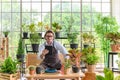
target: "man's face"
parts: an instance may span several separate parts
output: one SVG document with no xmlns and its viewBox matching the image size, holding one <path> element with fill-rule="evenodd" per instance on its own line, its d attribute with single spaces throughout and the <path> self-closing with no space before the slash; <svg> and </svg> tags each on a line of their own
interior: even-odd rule
<svg viewBox="0 0 120 80">
<path fill-rule="evenodd" d="M 54 38 L 54 35 L 51 33 L 47 33 L 45 37 L 46 40 L 48 44 L 52 43 Z"/>
</svg>

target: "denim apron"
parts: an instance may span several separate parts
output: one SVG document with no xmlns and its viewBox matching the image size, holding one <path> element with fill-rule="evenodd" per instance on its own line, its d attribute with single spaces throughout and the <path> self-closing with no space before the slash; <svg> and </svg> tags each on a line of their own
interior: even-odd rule
<svg viewBox="0 0 120 80">
<path fill-rule="evenodd" d="M 58 55 L 58 52 L 54 46 L 54 41 L 53 43 L 52 50 L 52 54 L 51 55 L 47 54 L 46 54 L 44 59 L 42 63 L 39 65 L 41 65 L 45 68 L 51 68 L 59 70 L 61 69 L 61 62 Z"/>
</svg>

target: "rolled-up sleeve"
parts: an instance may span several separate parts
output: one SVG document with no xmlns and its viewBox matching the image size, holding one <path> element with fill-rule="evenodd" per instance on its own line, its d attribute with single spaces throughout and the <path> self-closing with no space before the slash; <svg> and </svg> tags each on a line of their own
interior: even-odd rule
<svg viewBox="0 0 120 80">
<path fill-rule="evenodd" d="M 40 56 L 41 55 L 43 50 L 45 49 L 44 44 L 40 45 L 39 46 L 39 50 L 37 51 L 39 51 L 37 55 L 37 58 L 40 59 L 41 59 Z"/>
<path fill-rule="evenodd" d="M 55 49 L 56 47 L 58 51 L 63 54 L 65 58 L 69 58 L 69 56 L 65 56 L 69 53 L 68 52 L 65 47 L 61 44 L 59 42 L 55 41 L 54 46 L 55 44 Z"/>
</svg>

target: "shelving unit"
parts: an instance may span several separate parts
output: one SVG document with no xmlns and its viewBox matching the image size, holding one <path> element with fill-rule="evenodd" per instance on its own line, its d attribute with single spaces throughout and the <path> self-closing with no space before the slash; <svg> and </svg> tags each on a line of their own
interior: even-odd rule
<svg viewBox="0 0 120 80">
<path fill-rule="evenodd" d="M 3 37 L 5 38 L 1 38 L 1 42 L 0 51 L 0 56 L 3 60 L 4 59 L 7 57 L 8 57 L 9 53 L 8 46 L 9 48 L 8 41 L 9 41 L 8 37 Z"/>
<path fill-rule="evenodd" d="M 26 53 L 33 53 L 32 49 L 31 44 L 29 44 L 27 43 L 26 45 L 25 40 L 28 40 L 29 38 L 24 39 L 23 37 L 24 45 L 25 43 Z M 61 37 L 59 38 L 55 38 L 58 39 L 67 39 L 67 37 Z M 43 40 L 45 38 L 40 39 Z M 36 53 L 38 52 L 33 52 Z M 66 45 L 66 44 L 65 43 L 65 45 Z"/>
</svg>

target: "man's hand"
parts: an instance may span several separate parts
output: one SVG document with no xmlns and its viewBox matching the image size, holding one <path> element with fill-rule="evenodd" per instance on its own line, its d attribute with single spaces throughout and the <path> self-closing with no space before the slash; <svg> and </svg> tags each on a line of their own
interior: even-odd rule
<svg viewBox="0 0 120 80">
<path fill-rule="evenodd" d="M 43 53 L 39 56 L 43 59 L 45 55 L 49 53 L 49 50 L 45 49 L 41 52 Z"/>
<path fill-rule="evenodd" d="M 44 55 L 44 56 L 49 53 L 49 50 L 45 49 L 42 51 L 42 55 Z"/>
</svg>

